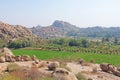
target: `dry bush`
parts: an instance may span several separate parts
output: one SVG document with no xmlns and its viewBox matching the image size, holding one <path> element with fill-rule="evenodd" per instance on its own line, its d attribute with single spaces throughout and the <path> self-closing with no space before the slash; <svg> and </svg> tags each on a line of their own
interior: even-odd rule
<svg viewBox="0 0 120 80">
<path fill-rule="evenodd" d="M 18 70 L 10 73 L 11 75 L 16 77 L 20 79 L 21 80 L 25 79 L 26 77 L 26 73 L 23 73 L 25 72 L 21 69 L 22 70 Z"/>
<path fill-rule="evenodd" d="M 9 74 L 5 74 L 4 76 L 0 78 L 0 80 L 20 80 L 20 79 L 16 77 Z"/>
<path fill-rule="evenodd" d="M 81 59 L 77 62 L 80 64 L 84 63 L 85 62 L 84 59 Z"/>
<path fill-rule="evenodd" d="M 36 80 L 40 78 L 41 76 L 42 78 L 42 76 L 39 71 L 37 67 L 34 66 L 33 65 L 28 73 L 27 77 L 28 75 L 28 79 L 29 78 L 33 80 Z"/>
<path fill-rule="evenodd" d="M 21 80 L 42 80 L 38 78 L 42 77 L 41 76 L 40 73 L 37 68 L 38 67 L 33 66 L 29 69 L 25 69 L 28 67 L 24 67 L 22 68 L 21 66 L 21 69 L 10 73 L 11 75 L 16 77 Z"/>
<path fill-rule="evenodd" d="M 30 80 L 26 78 L 29 78 L 27 76 L 30 69 L 28 68 L 30 67 L 24 66 L 23 67 L 19 67 L 19 69 L 15 70 L 17 69 L 14 70 L 13 71 L 11 67 L 11 69 L 12 71 L 9 73 L 10 75 L 16 77 L 21 80 Z M 14 64 L 14 66 L 15 66 L 15 65 Z M 14 69 L 14 68 L 13 67 L 13 69 Z"/>
<path fill-rule="evenodd" d="M 87 80 L 84 75 L 83 76 L 80 72 L 76 74 L 77 79 L 80 80 Z"/>
<path fill-rule="evenodd" d="M 90 63 L 95 63 L 95 60 L 94 59 L 90 59 Z"/>
<path fill-rule="evenodd" d="M 12 72 L 11 71 L 11 75 L 16 77 L 20 79 L 21 80 L 40 80 L 42 79 L 38 79 L 42 77 L 39 71 L 38 72 L 38 68 L 36 66 L 32 66 L 30 69 L 26 69 L 27 67 L 26 68 L 24 67 L 19 70 Z"/>
<path fill-rule="evenodd" d="M 20 66 L 15 63 L 11 63 L 7 66 L 7 70 L 5 70 L 9 72 L 13 72 L 19 70 L 20 70 Z"/>
<path fill-rule="evenodd" d="M 20 71 L 14 71 L 16 72 L 12 72 L 11 75 L 16 77 L 22 80 L 25 78 L 26 78 L 25 73 L 24 73 Z"/>
</svg>

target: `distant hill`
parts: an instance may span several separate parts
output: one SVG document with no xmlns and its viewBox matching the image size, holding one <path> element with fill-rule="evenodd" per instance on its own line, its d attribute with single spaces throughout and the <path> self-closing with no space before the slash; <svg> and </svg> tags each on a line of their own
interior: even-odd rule
<svg viewBox="0 0 120 80">
<path fill-rule="evenodd" d="M 38 36 L 38 37 L 51 38 L 65 37 L 66 37 L 70 35 L 71 36 L 75 33 L 79 31 L 79 28 L 74 25 L 71 24 L 67 22 L 57 20 L 55 21 L 54 21 L 52 25 L 46 27 L 44 26 L 45 27 L 38 26 L 31 28 L 32 32 Z"/>
<path fill-rule="evenodd" d="M 0 23 L 0 39 L 4 40 L 5 39 L 9 39 L 7 40 L 11 39 L 12 40 L 21 39 L 25 38 L 30 39 L 33 37 L 35 37 L 30 30 L 27 29 L 27 28 L 20 25 L 11 25 L 7 23 L 1 22 Z"/>
<path fill-rule="evenodd" d="M 64 37 L 63 33 L 60 32 L 60 30 L 54 27 L 49 26 L 45 27 L 38 26 L 36 27 L 31 28 L 31 29 L 34 35 L 35 33 L 38 37 L 43 38 L 53 38 Z"/>
<path fill-rule="evenodd" d="M 120 37 L 120 27 L 111 27 L 107 28 L 99 26 L 85 28 L 81 28 L 71 24 L 67 22 L 63 21 L 55 20 L 57 21 L 54 21 L 52 25 L 46 27 L 38 26 L 34 27 L 31 29 L 33 33 L 37 35 L 39 37 L 50 38 L 65 37 Z"/>
<path fill-rule="evenodd" d="M 65 33 L 69 33 L 75 31 L 75 32 L 80 30 L 79 29 L 79 28 L 74 25 L 71 24 L 67 22 L 57 20 L 53 22 L 55 23 L 52 24 L 52 27 L 54 27 L 58 28 L 61 32 Z"/>
<path fill-rule="evenodd" d="M 95 27 L 82 28 L 78 31 L 80 32 L 76 34 L 81 37 L 120 37 L 119 33 L 120 35 L 120 27 L 112 27 L 106 28 L 98 26 Z"/>
</svg>

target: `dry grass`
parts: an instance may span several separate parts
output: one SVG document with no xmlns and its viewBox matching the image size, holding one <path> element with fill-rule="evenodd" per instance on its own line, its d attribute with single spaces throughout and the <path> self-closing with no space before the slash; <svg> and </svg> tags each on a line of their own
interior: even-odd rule
<svg viewBox="0 0 120 80">
<path fill-rule="evenodd" d="M 16 77 L 9 74 L 4 74 L 1 78 L 0 76 L 0 80 L 20 80 L 20 79 Z"/>
<path fill-rule="evenodd" d="M 32 66 L 30 70 L 29 72 L 28 70 L 28 75 L 26 76 L 33 80 L 36 80 L 40 78 L 41 77 L 42 77 L 37 67 L 33 66 Z"/>
<path fill-rule="evenodd" d="M 39 78 L 42 78 L 42 76 L 39 71 L 37 67 L 35 66 L 33 66 L 29 69 L 21 67 L 18 68 L 18 66 L 17 68 L 15 63 L 11 63 L 13 64 L 9 64 L 8 67 L 7 71 L 10 72 L 9 75 L 6 76 L 11 78 L 9 79 L 5 77 L 4 76 L 2 80 L 5 80 L 3 79 L 8 80 L 42 80 Z"/>
<path fill-rule="evenodd" d="M 13 72 L 19 70 L 20 68 L 20 66 L 15 63 L 10 63 L 7 67 L 7 71 L 9 72 Z"/>
<path fill-rule="evenodd" d="M 71 69 L 70 68 L 65 65 L 67 65 L 66 62 L 62 61 L 58 61 L 60 62 L 60 68 L 63 68 L 71 72 Z"/>
<path fill-rule="evenodd" d="M 96 74 L 97 72 L 97 67 L 93 67 L 92 69 L 92 73 Z"/>
</svg>

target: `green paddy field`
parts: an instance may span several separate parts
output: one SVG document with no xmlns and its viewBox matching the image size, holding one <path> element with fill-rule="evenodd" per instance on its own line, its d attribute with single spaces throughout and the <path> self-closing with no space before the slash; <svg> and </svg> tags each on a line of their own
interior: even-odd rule
<svg viewBox="0 0 120 80">
<path fill-rule="evenodd" d="M 92 60 L 96 63 L 103 63 L 103 62 L 112 64 L 118 66 L 120 66 L 120 55 L 116 54 L 117 55 L 113 54 L 109 55 L 111 54 L 100 54 L 86 53 L 79 53 L 75 52 L 77 53 L 72 52 L 68 52 L 58 51 L 44 50 L 29 50 L 19 49 L 17 50 L 12 50 L 15 55 L 28 55 L 33 56 L 31 55 L 36 55 L 38 59 L 39 58 L 41 60 L 61 60 L 66 61 L 67 60 L 74 61 L 78 61 L 79 59 L 83 59 L 87 61 L 88 62 L 90 62 Z"/>
</svg>

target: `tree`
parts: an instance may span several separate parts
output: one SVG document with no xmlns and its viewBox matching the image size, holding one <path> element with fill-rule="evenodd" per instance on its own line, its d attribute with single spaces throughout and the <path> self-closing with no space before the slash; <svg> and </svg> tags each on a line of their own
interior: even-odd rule
<svg viewBox="0 0 120 80">
<path fill-rule="evenodd" d="M 110 40 L 108 37 L 104 40 L 107 42 L 111 41 Z"/>
<path fill-rule="evenodd" d="M 80 42 L 79 44 L 76 40 L 72 40 L 69 42 L 69 46 L 80 46 Z"/>
<path fill-rule="evenodd" d="M 114 39 L 114 44 L 118 44 L 118 38 L 116 36 Z"/>
<path fill-rule="evenodd" d="M 59 42 L 60 46 L 61 45 L 65 44 L 65 40 L 64 39 L 60 39 Z"/>
<path fill-rule="evenodd" d="M 82 47 L 86 48 L 87 47 L 88 47 L 87 43 L 88 45 L 88 41 L 84 39 L 81 41 Z"/>
<path fill-rule="evenodd" d="M 8 44 L 8 48 L 15 48 L 16 44 L 15 42 L 9 42 Z"/>
<path fill-rule="evenodd" d="M 102 38 L 102 43 L 106 42 L 105 41 L 105 38 Z"/>
<path fill-rule="evenodd" d="M 14 42 L 10 41 L 12 42 L 8 42 L 8 48 L 12 48 L 16 49 L 20 48 L 29 47 L 30 46 L 30 42 L 28 41 L 20 41 L 22 42 L 18 41 L 12 41 Z"/>
</svg>

